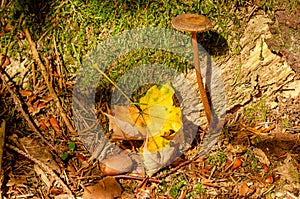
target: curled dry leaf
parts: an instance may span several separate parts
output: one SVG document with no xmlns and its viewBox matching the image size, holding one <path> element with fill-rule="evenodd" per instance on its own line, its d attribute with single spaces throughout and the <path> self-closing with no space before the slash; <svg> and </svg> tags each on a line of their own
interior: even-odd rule
<svg viewBox="0 0 300 199">
<path fill-rule="evenodd" d="M 101 162 L 100 166 L 102 171 L 104 175 L 109 176 L 116 175 L 129 172 L 131 171 L 133 167 L 133 163 L 131 159 L 126 152 L 122 152 L 122 153 L 115 155 L 106 159 Z"/>
<path fill-rule="evenodd" d="M 85 199 L 111 199 L 116 198 L 121 196 L 122 189 L 119 183 L 112 177 L 105 177 L 105 178 L 101 180 L 96 184 L 92 186 L 88 187 L 84 191 L 82 198 Z"/>
</svg>

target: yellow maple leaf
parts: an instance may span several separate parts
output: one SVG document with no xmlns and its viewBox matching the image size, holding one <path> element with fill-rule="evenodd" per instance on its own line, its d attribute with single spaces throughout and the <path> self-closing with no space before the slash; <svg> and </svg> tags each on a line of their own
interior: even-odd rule
<svg viewBox="0 0 300 199">
<path fill-rule="evenodd" d="M 165 84 L 157 86 L 157 85 L 150 88 L 145 95 L 140 100 L 140 104 L 139 108 L 133 106 L 129 107 L 129 110 L 131 118 L 138 127 L 147 126 L 149 133 L 148 138 L 147 147 L 150 152 L 154 152 L 159 151 L 164 147 L 168 147 L 170 144 L 170 140 L 166 139 L 164 136 L 167 132 L 172 131 L 176 133 L 180 130 L 182 126 L 181 113 L 180 107 L 175 107 L 173 104 L 173 99 L 174 91 L 169 82 Z"/>
</svg>

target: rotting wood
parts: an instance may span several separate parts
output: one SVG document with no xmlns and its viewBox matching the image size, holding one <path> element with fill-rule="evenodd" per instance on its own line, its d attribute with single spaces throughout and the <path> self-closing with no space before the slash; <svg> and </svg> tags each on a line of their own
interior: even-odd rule
<svg viewBox="0 0 300 199">
<path fill-rule="evenodd" d="M 216 65 L 221 71 L 227 95 L 227 111 L 234 110 L 235 107 L 246 105 L 253 102 L 255 98 L 265 99 L 263 100 L 273 101 L 277 92 L 285 85 L 293 81 L 296 74 L 292 70 L 288 65 L 283 57 L 281 57 L 271 52 L 266 43 L 265 40 L 271 36 L 268 24 L 272 20 L 264 15 L 257 15 L 250 20 L 240 41 L 241 46 L 241 50 L 240 54 L 234 55 L 227 60 L 223 59 L 216 61 Z"/>
</svg>

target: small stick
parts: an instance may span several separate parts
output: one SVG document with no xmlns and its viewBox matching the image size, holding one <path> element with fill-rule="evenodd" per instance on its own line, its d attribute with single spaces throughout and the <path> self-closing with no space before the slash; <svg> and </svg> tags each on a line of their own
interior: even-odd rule
<svg viewBox="0 0 300 199">
<path fill-rule="evenodd" d="M 3 120 L 0 125 L 0 188 L 2 187 L 4 179 L 4 172 L 2 167 L 3 151 L 5 143 L 5 128 L 6 124 L 5 120 Z M 2 190 L 0 190 L 0 198 L 2 198 Z"/>
<path fill-rule="evenodd" d="M 61 67 L 63 67 L 63 64 L 60 58 L 60 57 L 57 47 L 55 36 L 53 36 L 54 50 L 55 48 L 56 59 L 58 63 L 56 69 L 57 67 L 57 71 L 59 80 L 58 79 L 60 89 L 64 88 L 63 87 L 63 84 L 62 86 L 63 81 L 61 71 Z"/>
<path fill-rule="evenodd" d="M 118 178 L 130 179 L 142 181 L 146 179 L 147 178 L 135 176 L 123 175 L 115 175 L 117 176 L 113 176 L 111 177 Z M 148 178 L 147 181 L 151 182 L 160 183 L 161 181 L 157 179 L 152 178 Z"/>
<path fill-rule="evenodd" d="M 36 84 L 36 74 L 35 65 L 36 64 L 32 63 L 32 76 L 33 86 L 37 85 Z"/>
<path fill-rule="evenodd" d="M 61 116 L 65 123 L 67 127 L 70 132 L 75 134 L 76 132 L 76 131 L 71 124 L 71 123 L 67 116 L 55 91 L 49 81 L 49 77 L 45 66 L 42 62 L 39 56 L 39 54 L 36 48 L 36 44 L 32 41 L 31 36 L 27 28 L 23 30 L 25 31 L 24 32 L 26 37 L 31 48 L 32 53 L 35 60 L 38 66 L 41 70 L 42 71 L 42 75 L 47 86 L 50 94 L 56 104 Z"/>
<path fill-rule="evenodd" d="M 64 188 L 71 199 L 76 199 L 76 197 L 75 197 L 70 189 L 65 183 L 54 171 L 49 168 L 43 163 L 37 159 L 35 158 L 31 155 L 27 153 L 12 145 L 8 144 L 6 144 L 6 148 L 7 147 L 24 156 L 32 161 L 40 167 L 45 171 L 49 173 L 54 179 L 60 183 L 63 188 Z"/>
</svg>

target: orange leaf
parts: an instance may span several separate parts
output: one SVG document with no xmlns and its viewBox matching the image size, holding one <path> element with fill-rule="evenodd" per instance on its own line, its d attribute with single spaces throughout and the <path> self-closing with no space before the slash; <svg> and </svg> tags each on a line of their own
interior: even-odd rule
<svg viewBox="0 0 300 199">
<path fill-rule="evenodd" d="M 237 169 L 241 166 L 243 162 L 241 158 L 240 159 L 239 157 L 235 159 L 232 166 L 232 170 L 236 170 Z"/>
<path fill-rule="evenodd" d="M 32 95 L 32 92 L 28 90 L 21 90 L 19 91 L 22 96 L 28 96 L 28 97 Z"/>
<path fill-rule="evenodd" d="M 53 97 L 49 96 L 43 99 L 40 100 L 47 103 L 49 102 L 53 99 L 51 98 Z"/>
<path fill-rule="evenodd" d="M 267 173 L 269 169 L 270 168 L 266 165 L 264 165 L 263 168 L 264 173 Z"/>
<path fill-rule="evenodd" d="M 45 107 L 46 107 L 47 103 L 43 102 L 42 102 L 38 104 L 38 108 L 41 109 Z"/>
<path fill-rule="evenodd" d="M 44 132 L 48 132 L 48 129 L 46 124 L 44 123 L 46 122 L 41 122 L 40 127 Z"/>
<path fill-rule="evenodd" d="M 246 181 L 244 181 L 239 190 L 239 195 L 242 196 L 246 196 L 248 194 L 249 190 L 249 188 Z"/>
<path fill-rule="evenodd" d="M 84 162 L 85 161 L 85 157 L 81 154 L 76 154 L 77 159 L 81 162 Z"/>
<path fill-rule="evenodd" d="M 9 57 L 8 57 L 4 55 L 0 54 L 0 64 L 2 64 L 2 69 L 3 69 L 11 63 Z"/>
<path fill-rule="evenodd" d="M 43 123 L 48 127 L 52 126 L 51 125 L 49 121 L 48 120 L 44 120 Z"/>
<path fill-rule="evenodd" d="M 60 132 L 60 130 L 61 130 L 57 119 L 56 118 L 52 118 L 49 120 L 51 125 L 55 132 Z"/>
<path fill-rule="evenodd" d="M 231 161 L 226 161 L 225 163 L 226 167 L 229 167 L 231 165 Z"/>
</svg>

